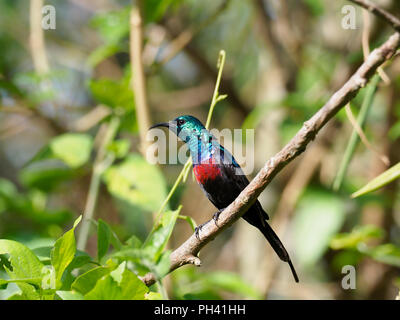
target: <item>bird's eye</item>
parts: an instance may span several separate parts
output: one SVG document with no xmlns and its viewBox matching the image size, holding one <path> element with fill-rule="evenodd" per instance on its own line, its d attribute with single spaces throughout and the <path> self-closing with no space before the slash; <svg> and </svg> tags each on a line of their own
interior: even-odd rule
<svg viewBox="0 0 400 320">
<path fill-rule="evenodd" d="M 178 119 L 177 122 L 178 125 L 183 125 L 185 122 L 186 121 L 182 119 Z"/>
</svg>

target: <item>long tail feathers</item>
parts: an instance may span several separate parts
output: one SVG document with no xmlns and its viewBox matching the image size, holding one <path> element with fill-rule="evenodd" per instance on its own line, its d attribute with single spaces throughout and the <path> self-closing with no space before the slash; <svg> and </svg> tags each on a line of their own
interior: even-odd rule
<svg viewBox="0 0 400 320">
<path fill-rule="evenodd" d="M 298 277 L 295 269 L 290 259 L 290 257 L 288 261 L 287 261 L 289 265 L 292 272 L 294 278 L 297 283 L 299 282 L 299 278 Z"/>
<path fill-rule="evenodd" d="M 268 223 L 266 223 L 263 225 L 258 226 L 258 228 L 263 234 L 282 261 L 287 262 L 289 265 L 294 278 L 296 282 L 299 282 L 299 279 L 290 258 L 288 253 L 279 238 L 273 230 Z"/>
</svg>

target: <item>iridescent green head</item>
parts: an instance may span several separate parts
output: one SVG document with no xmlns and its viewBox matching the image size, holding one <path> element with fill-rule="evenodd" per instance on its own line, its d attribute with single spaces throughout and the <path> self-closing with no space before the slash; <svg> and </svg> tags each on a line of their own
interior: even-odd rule
<svg viewBox="0 0 400 320">
<path fill-rule="evenodd" d="M 199 138 L 202 134 L 204 135 L 207 131 L 202 123 L 196 118 L 192 116 L 188 115 L 184 115 L 178 117 L 173 120 L 166 123 L 160 123 L 153 126 L 150 129 L 158 127 L 167 127 L 178 136 L 181 140 L 185 142 L 189 142 L 193 138 Z"/>
</svg>

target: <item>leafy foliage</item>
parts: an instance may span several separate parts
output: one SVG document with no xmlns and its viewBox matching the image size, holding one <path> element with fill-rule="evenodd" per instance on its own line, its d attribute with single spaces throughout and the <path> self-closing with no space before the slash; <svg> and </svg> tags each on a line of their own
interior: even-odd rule
<svg viewBox="0 0 400 320">
<path fill-rule="evenodd" d="M 159 299 L 160 295 L 156 292 L 151 291 L 137 276 L 150 271 L 155 273 L 159 280 L 169 272 L 169 255 L 170 251 L 165 249 L 179 214 L 179 210 L 165 212 L 160 223 L 152 232 L 146 242 L 142 244 L 137 238 L 133 237 L 119 248 L 107 255 L 113 232 L 109 225 L 101 219 L 98 223 L 98 261 L 102 261 L 105 254 L 109 257 L 104 264 L 99 265 L 90 257 L 76 250 L 75 229 L 81 220 L 81 216 L 75 221 L 73 227 L 59 238 L 51 248 L 43 248 L 33 251 L 21 243 L 10 240 L 0 240 L 0 255 L 6 258 L 1 260 L 1 265 L 7 272 L 9 279 L 0 279 L 0 284 L 6 286 L 10 283 L 16 282 L 21 292 L 10 295 L 7 299 L 47 299 L 80 300 L 116 299 L 120 300 Z M 211 274 L 206 278 L 198 278 L 207 289 L 212 287 L 215 292 L 221 289 L 254 297 L 259 297 L 255 290 L 244 283 L 236 274 L 222 273 Z M 79 270 L 78 276 L 73 270 Z"/>
<path fill-rule="evenodd" d="M 128 270 L 125 261 L 118 265 L 111 260 L 107 261 L 106 265 L 95 267 L 77 277 L 73 275 L 73 267 L 79 267 L 93 265 L 92 260 L 87 261 L 82 265 L 76 262 L 81 257 L 77 254 L 74 231 L 81 219 L 80 216 L 75 222 L 73 227 L 57 240 L 51 250 L 50 257 L 50 266 L 45 266 L 33 252 L 21 243 L 9 240 L 0 240 L 0 254 L 6 254 L 10 257 L 1 263 L 6 270 L 10 279 L 1 279 L 0 283 L 5 284 L 16 282 L 21 290 L 19 294 L 11 295 L 9 299 L 21 298 L 34 299 L 85 299 L 89 300 L 96 299 L 144 299 L 148 289 L 133 271 Z M 100 222 L 100 236 L 104 237 L 105 230 L 109 230 L 109 226 L 104 222 Z M 67 271 L 74 281 L 69 280 L 66 276 Z M 12 268 L 10 269 L 6 266 L 7 260 Z"/>
</svg>

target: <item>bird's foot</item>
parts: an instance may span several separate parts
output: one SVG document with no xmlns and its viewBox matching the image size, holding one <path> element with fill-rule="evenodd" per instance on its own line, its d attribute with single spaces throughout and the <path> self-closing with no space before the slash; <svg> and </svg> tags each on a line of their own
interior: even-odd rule
<svg viewBox="0 0 400 320">
<path fill-rule="evenodd" d="M 195 235 L 198 240 L 200 240 L 199 233 L 205 225 L 211 221 L 210 219 L 209 221 L 208 221 L 204 223 L 199 225 L 200 226 L 195 227 Z M 219 210 L 214 214 L 212 219 L 216 225 L 217 226 L 218 226 L 217 222 L 221 213 L 225 208 Z"/>
<path fill-rule="evenodd" d="M 199 225 L 200 226 L 195 227 L 195 235 L 198 240 L 200 240 L 199 233 L 204 226 L 205 225 L 210 221 L 208 221 L 204 223 Z"/>
<path fill-rule="evenodd" d="M 217 222 L 218 222 L 219 217 L 221 213 L 225 208 L 223 209 L 221 209 L 216 212 L 213 216 L 213 219 L 216 226 L 218 226 Z"/>
</svg>

